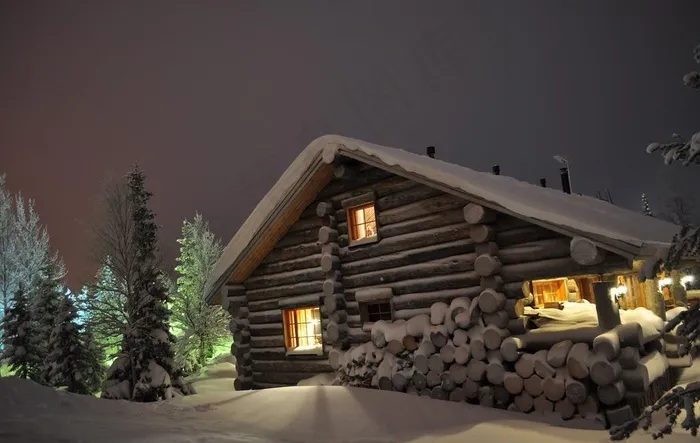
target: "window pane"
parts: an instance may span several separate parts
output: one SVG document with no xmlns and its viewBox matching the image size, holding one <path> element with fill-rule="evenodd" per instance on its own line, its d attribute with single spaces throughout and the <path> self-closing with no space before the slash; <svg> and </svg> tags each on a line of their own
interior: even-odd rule
<svg viewBox="0 0 700 443">
<path fill-rule="evenodd" d="M 287 347 L 290 349 L 305 348 L 303 347 L 314 348 L 321 344 L 322 340 L 320 317 L 320 310 L 317 306 L 313 308 L 303 308 L 285 311 L 285 329 L 287 336 Z"/>
</svg>

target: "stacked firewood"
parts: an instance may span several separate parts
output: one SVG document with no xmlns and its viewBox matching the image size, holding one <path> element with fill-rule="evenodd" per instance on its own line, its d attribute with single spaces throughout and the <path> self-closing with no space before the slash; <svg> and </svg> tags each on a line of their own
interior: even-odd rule
<svg viewBox="0 0 700 443">
<path fill-rule="evenodd" d="M 605 331 L 598 327 L 550 328 L 530 331 L 519 335 L 510 335 L 509 331 L 484 322 L 485 312 L 479 310 L 482 295 L 489 301 L 492 294 L 487 292 L 475 299 L 457 298 L 448 305 L 444 303 L 433 303 L 429 314 L 420 314 L 408 320 L 374 323 L 371 332 L 372 341 L 344 352 L 331 352 L 330 360 L 341 384 L 399 391 L 439 399 L 471 403 L 523 412 L 554 413 L 567 420 L 576 416 L 602 421 L 604 408 L 616 411 L 627 407 L 627 399 L 648 395 L 655 383 L 670 384 L 668 360 L 661 350 L 662 343 L 659 332 L 646 330 L 638 323 L 627 323 Z"/>
</svg>

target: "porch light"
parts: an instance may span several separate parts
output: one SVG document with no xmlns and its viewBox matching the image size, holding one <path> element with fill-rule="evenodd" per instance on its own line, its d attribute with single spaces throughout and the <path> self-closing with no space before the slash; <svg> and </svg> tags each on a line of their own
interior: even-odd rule
<svg viewBox="0 0 700 443">
<path fill-rule="evenodd" d="M 688 285 L 694 282 L 695 278 L 693 275 L 687 275 L 682 277 L 681 276 L 680 282 L 683 286 L 687 288 Z"/>
<path fill-rule="evenodd" d="M 661 279 L 660 279 L 658 283 L 660 292 L 663 288 L 663 287 L 670 286 L 673 284 L 673 280 L 669 277 Z"/>
<path fill-rule="evenodd" d="M 627 286 L 625 285 L 619 285 L 610 289 L 610 295 L 613 297 L 621 297 L 627 294 L 628 290 Z"/>
</svg>

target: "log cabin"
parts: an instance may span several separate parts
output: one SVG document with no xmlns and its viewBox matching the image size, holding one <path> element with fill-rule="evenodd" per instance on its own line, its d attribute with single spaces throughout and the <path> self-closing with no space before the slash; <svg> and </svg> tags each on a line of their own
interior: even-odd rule
<svg viewBox="0 0 700 443">
<path fill-rule="evenodd" d="M 353 363 L 362 362 L 350 377 L 362 385 L 426 393 L 436 398 L 477 400 L 484 405 L 501 404 L 520 411 L 562 409 L 562 416 L 597 411 L 599 393 L 591 406 L 588 383 L 570 377 L 557 379 L 546 398 L 540 387 L 566 363 L 566 353 L 548 364 L 545 356 L 541 371 L 533 372 L 540 353 L 552 346 L 574 353 L 574 363 L 588 358 L 593 341 L 601 332 L 598 326 L 577 332 L 571 340 L 541 334 L 528 338 L 523 306 L 550 307 L 564 301 L 601 301 L 594 288 L 600 285 L 604 298 L 626 308 L 646 307 L 656 312 L 664 310 L 660 287 L 653 277 L 639 284 L 639 269 L 657 269 L 679 227 L 593 198 L 526 183 L 499 174 L 480 172 L 423 155 L 330 134 L 317 139 L 304 149 L 249 216 L 224 250 L 205 291 L 207 303 L 220 304 L 232 315 L 231 326 L 238 372 L 235 389 L 256 389 L 293 385 L 315 374 L 333 372 L 346 374 Z M 619 367 L 606 361 L 599 364 L 604 386 L 615 385 L 601 395 L 613 398 L 608 403 L 617 406 Z M 570 380 L 574 399 L 562 405 L 559 393 Z M 375 353 L 377 346 L 389 349 L 381 365 Z M 611 358 L 616 361 L 621 341 L 613 341 Z M 615 331 L 620 322 L 618 317 L 606 328 Z M 388 325 L 403 325 L 396 335 Z M 626 341 L 640 347 L 638 338 Z"/>
</svg>

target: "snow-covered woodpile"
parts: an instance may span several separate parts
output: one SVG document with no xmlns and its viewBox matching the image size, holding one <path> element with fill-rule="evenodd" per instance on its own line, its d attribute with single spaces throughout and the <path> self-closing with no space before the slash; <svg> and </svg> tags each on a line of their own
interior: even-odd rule
<svg viewBox="0 0 700 443">
<path fill-rule="evenodd" d="M 466 401 L 489 407 L 505 408 L 526 413 L 554 413 L 567 420 L 576 416 L 597 420 L 624 421 L 658 399 L 675 381 L 673 367 L 688 366 L 687 358 L 677 358 L 683 351 L 683 339 L 670 334 L 663 335 L 653 326 L 636 322 L 619 324 L 608 331 L 599 326 L 590 326 L 535 329 L 516 335 L 485 320 L 487 315 L 481 306 L 488 308 L 493 299 L 493 291 L 485 290 L 475 299 L 456 298 L 449 304 L 438 302 L 432 305 L 429 313 L 423 313 L 409 319 L 374 323 L 371 333 L 371 341 L 344 352 L 334 349 L 329 356 L 330 365 L 337 371 L 337 384 L 399 391 L 432 398 L 457 402 Z"/>
</svg>

